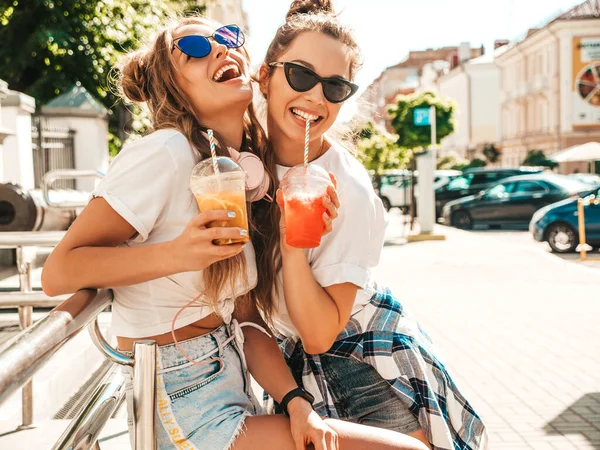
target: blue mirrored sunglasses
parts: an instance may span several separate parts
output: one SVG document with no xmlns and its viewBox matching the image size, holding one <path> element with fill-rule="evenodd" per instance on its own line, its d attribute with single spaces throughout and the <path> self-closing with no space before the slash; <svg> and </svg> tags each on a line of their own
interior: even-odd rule
<svg viewBox="0 0 600 450">
<path fill-rule="evenodd" d="M 212 47 L 209 39 L 212 38 L 218 43 L 232 49 L 238 48 L 244 45 L 245 41 L 245 36 L 241 29 L 236 25 L 229 25 L 218 28 L 211 36 L 190 35 L 177 38 L 173 40 L 172 52 L 176 47 L 183 53 L 190 57 L 197 58 L 203 58 L 210 54 Z"/>
</svg>

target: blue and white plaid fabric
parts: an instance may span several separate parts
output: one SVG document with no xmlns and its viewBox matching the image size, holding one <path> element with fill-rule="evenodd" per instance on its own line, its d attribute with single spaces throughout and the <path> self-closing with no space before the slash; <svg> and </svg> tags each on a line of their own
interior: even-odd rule
<svg viewBox="0 0 600 450">
<path fill-rule="evenodd" d="M 483 422 L 455 385 L 442 362 L 435 356 L 431 340 L 414 319 L 409 317 L 401 304 L 388 289 L 378 289 L 364 308 L 352 316 L 349 322 L 327 354 L 360 360 L 372 365 L 384 379 L 388 381 L 398 396 L 416 417 L 435 450 L 471 450 L 487 448 L 488 437 Z M 304 352 L 302 344 L 297 338 L 278 335 L 280 347 L 298 383 L 315 396 L 314 408 L 322 417 L 339 418 L 329 391 L 327 381 L 322 370 L 319 355 L 310 355 Z M 272 399 L 267 399 L 267 408 L 272 409 Z"/>
</svg>

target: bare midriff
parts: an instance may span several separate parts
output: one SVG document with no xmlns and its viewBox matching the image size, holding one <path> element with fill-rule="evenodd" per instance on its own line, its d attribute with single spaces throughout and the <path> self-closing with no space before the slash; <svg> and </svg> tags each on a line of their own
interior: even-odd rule
<svg viewBox="0 0 600 450">
<path fill-rule="evenodd" d="M 181 328 L 175 330 L 175 335 L 178 342 L 179 342 L 207 334 L 219 327 L 223 322 L 222 318 L 214 314 L 212 314 L 200 320 Z M 160 346 L 174 343 L 172 332 L 168 332 L 163 334 L 141 338 L 117 337 L 119 350 L 126 351 L 132 351 L 134 342 L 145 340 L 154 340 Z"/>
</svg>

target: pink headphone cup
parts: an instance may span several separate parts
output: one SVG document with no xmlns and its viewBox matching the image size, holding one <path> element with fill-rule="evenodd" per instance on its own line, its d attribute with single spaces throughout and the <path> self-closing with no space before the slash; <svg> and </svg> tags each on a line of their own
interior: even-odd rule
<svg viewBox="0 0 600 450">
<path fill-rule="evenodd" d="M 254 154 L 246 152 L 241 152 L 237 161 L 247 174 L 246 185 L 248 190 L 253 190 L 259 187 L 261 184 L 265 175 L 265 170 L 262 161 Z"/>
<path fill-rule="evenodd" d="M 249 152 L 239 152 L 229 147 L 230 154 L 233 160 L 236 161 L 246 174 L 246 196 L 248 201 L 253 202 L 260 200 L 266 195 L 270 186 L 270 178 L 266 171 L 262 162 L 258 156 Z"/>
<path fill-rule="evenodd" d="M 249 190 L 246 192 L 247 198 L 250 202 L 254 202 L 262 199 L 267 193 L 269 189 L 270 185 L 270 178 L 265 171 L 265 175 L 260 186 L 253 190 Z"/>
</svg>

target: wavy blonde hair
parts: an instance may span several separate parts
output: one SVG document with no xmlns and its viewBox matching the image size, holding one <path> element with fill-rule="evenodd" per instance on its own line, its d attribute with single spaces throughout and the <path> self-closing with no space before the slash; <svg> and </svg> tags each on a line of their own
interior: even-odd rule
<svg viewBox="0 0 600 450">
<path fill-rule="evenodd" d="M 120 65 L 118 75 L 119 88 L 123 97 L 133 102 L 146 104 L 149 110 L 152 126 L 151 132 L 163 129 L 175 129 L 181 132 L 202 158 L 210 157 L 209 144 L 204 133 L 207 129 L 200 124 L 190 101 L 179 86 L 176 80 L 177 68 L 172 57 L 173 35 L 181 27 L 194 24 L 207 25 L 216 28 L 222 25 L 203 17 L 196 16 L 176 19 L 156 35 L 151 44 L 127 55 Z M 247 283 L 247 269 L 244 253 L 234 257 L 214 263 L 203 271 L 205 297 L 212 308 L 217 312 L 219 294 L 228 283 L 234 293 L 236 280 L 241 279 Z M 265 162 L 267 173 L 275 180 L 275 160 L 266 153 L 266 135 L 257 118 L 251 103 L 243 116 L 244 128 L 244 137 L 240 151 L 253 152 Z M 271 311 L 270 307 L 260 304 L 265 297 L 261 295 L 265 289 L 264 285 L 245 297 L 254 299 L 267 312 Z M 264 228 L 260 223 L 250 217 L 251 234 L 257 234 L 259 229 Z M 228 150 L 221 145 L 217 145 L 217 155 L 229 156 Z M 249 57 L 243 46 L 240 50 L 249 63 Z M 269 194 L 273 197 L 275 192 L 272 188 Z"/>
</svg>

